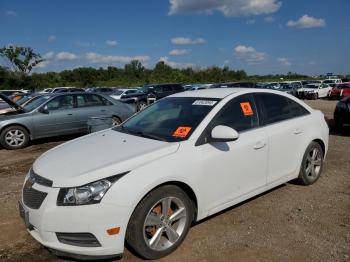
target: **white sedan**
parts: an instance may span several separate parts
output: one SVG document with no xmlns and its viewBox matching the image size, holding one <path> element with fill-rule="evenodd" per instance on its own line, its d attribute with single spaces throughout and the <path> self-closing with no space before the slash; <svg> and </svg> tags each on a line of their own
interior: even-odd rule
<svg viewBox="0 0 350 262">
<path fill-rule="evenodd" d="M 298 95 L 302 98 L 316 99 L 321 98 L 325 98 L 329 96 L 329 92 L 330 92 L 332 88 L 330 85 L 322 83 L 315 83 L 311 84 L 308 84 L 306 85 L 302 88 L 298 90 Z"/>
<path fill-rule="evenodd" d="M 320 177 L 328 145 L 328 127 L 321 112 L 313 109 L 294 97 L 277 91 L 258 89 L 223 88 L 180 93 L 161 99 L 117 127 L 82 137 L 61 145 L 47 152 L 37 159 L 26 177 L 19 207 L 29 233 L 40 243 L 59 255 L 81 258 L 107 258 L 123 254 L 125 241 L 135 253 L 147 259 L 158 259 L 171 253 L 181 244 L 193 223 L 293 179 L 304 185 L 312 184 Z"/>
<path fill-rule="evenodd" d="M 117 90 L 113 92 L 110 96 L 115 99 L 117 100 L 121 100 L 121 99 L 130 97 L 134 94 L 139 93 L 139 90 L 137 89 L 117 89 Z"/>
</svg>

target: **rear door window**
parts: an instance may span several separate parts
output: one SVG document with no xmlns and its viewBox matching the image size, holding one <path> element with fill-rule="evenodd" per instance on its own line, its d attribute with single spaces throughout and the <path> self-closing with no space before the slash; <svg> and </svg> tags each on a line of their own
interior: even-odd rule
<svg viewBox="0 0 350 262">
<path fill-rule="evenodd" d="M 100 106 L 104 106 L 105 104 L 101 97 L 97 95 L 91 94 L 84 94 L 80 95 L 77 95 L 77 107 L 81 108 L 82 107 L 89 107 Z"/>
<path fill-rule="evenodd" d="M 273 94 L 262 93 L 258 93 L 254 95 L 257 99 L 259 106 L 263 112 L 264 118 L 264 124 L 270 124 L 278 122 L 305 115 L 309 113 L 305 108 L 298 103 L 284 96 Z"/>
</svg>

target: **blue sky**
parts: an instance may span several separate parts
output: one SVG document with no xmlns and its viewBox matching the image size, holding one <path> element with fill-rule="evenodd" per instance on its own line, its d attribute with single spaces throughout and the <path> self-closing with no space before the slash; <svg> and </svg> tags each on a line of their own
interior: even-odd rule
<svg viewBox="0 0 350 262">
<path fill-rule="evenodd" d="M 228 66 L 233 69 L 244 69 L 250 74 L 261 74 L 295 72 L 309 74 L 324 74 L 329 72 L 346 74 L 350 73 L 350 0 L 330 0 L 200 0 L 141 0 L 115 1 L 111 0 L 89 1 L 78 0 L 72 1 L 64 0 L 56 1 L 38 0 L 34 1 L 2 0 L 0 6 L 0 46 L 11 44 L 31 47 L 47 59 L 36 72 L 56 71 L 75 68 L 80 66 L 105 67 L 109 65 L 121 67 L 134 58 L 141 60 L 146 66 L 151 68 L 160 60 L 174 67 L 192 66 L 197 68 L 212 66 Z"/>
</svg>

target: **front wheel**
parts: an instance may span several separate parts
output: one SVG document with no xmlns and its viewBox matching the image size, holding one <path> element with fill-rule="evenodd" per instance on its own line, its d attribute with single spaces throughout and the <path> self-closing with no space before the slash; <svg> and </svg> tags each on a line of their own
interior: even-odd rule
<svg viewBox="0 0 350 262">
<path fill-rule="evenodd" d="M 3 147 L 11 150 L 23 148 L 27 146 L 29 142 L 29 135 L 27 130 L 21 126 L 12 126 L 5 128 L 1 133 L 0 138 L 0 142 Z"/>
<path fill-rule="evenodd" d="M 140 111 L 141 111 L 147 107 L 147 102 L 145 101 L 140 101 L 137 106 L 137 110 Z"/>
<path fill-rule="evenodd" d="M 128 226 L 126 236 L 126 240 L 130 247 L 139 255 L 147 259 L 158 259 L 167 255 L 174 251 L 183 241 L 187 234 L 193 219 L 193 206 L 187 195 L 183 190 L 176 186 L 171 185 L 167 185 L 158 188 L 148 194 L 138 205 L 131 216 Z"/>
<path fill-rule="evenodd" d="M 322 172 L 323 166 L 323 162 L 324 154 L 322 149 L 319 143 L 313 141 L 308 147 L 305 152 L 302 163 L 298 179 L 297 179 L 300 184 L 306 185 L 310 185 L 316 182 L 317 180 L 320 176 Z"/>
<path fill-rule="evenodd" d="M 115 126 L 119 126 L 122 122 L 120 118 L 115 116 L 113 116 L 112 119 L 112 125 Z"/>
</svg>

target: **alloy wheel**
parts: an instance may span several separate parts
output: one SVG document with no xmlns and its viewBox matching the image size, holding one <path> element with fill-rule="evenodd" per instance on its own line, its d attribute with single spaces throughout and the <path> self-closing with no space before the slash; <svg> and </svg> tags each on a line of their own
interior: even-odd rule
<svg viewBox="0 0 350 262">
<path fill-rule="evenodd" d="M 147 215 L 143 225 L 144 230 L 143 235 L 144 235 L 144 239 L 148 247 L 156 251 L 161 251 L 169 248 L 173 246 L 179 239 L 185 231 L 185 228 L 188 217 L 186 208 L 183 202 L 179 198 L 173 197 L 166 197 L 157 202 L 150 210 Z"/>
<path fill-rule="evenodd" d="M 24 132 L 18 129 L 11 129 L 13 130 L 9 130 L 5 135 L 5 141 L 9 146 L 14 147 L 18 147 L 24 144 L 25 142 L 25 136 Z"/>
<path fill-rule="evenodd" d="M 309 153 L 306 159 L 305 168 L 305 172 L 307 176 L 314 180 L 315 179 L 317 178 L 320 172 L 322 163 L 322 154 L 318 148 L 313 148 Z"/>
</svg>

